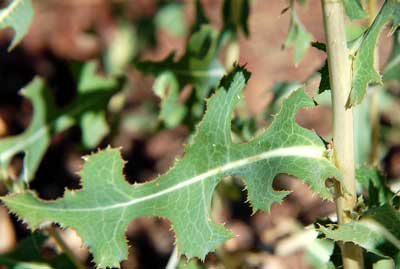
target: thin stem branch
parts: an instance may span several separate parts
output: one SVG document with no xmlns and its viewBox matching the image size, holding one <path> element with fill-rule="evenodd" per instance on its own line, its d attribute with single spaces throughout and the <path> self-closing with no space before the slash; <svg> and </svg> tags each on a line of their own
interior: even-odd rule
<svg viewBox="0 0 400 269">
<path fill-rule="evenodd" d="M 345 32 L 343 3 L 339 0 L 322 0 L 324 22 L 327 48 L 333 112 L 333 142 L 334 158 L 335 164 L 343 174 L 343 191 L 341 187 L 337 188 L 336 201 L 338 220 L 339 224 L 343 224 L 352 221 L 351 214 L 356 204 L 355 163 L 353 120 L 353 110 L 345 107 L 351 88 L 351 63 L 349 57 Z M 345 269 L 359 269 L 363 268 L 363 258 L 362 249 L 351 243 L 345 243 L 341 245 L 343 265 Z"/>
<path fill-rule="evenodd" d="M 86 269 L 86 268 L 81 262 L 79 259 L 73 252 L 61 237 L 58 230 L 54 227 L 52 226 L 48 226 L 50 227 L 46 227 L 46 230 L 49 234 L 55 240 L 57 244 L 62 250 L 70 259 L 76 267 L 78 269 Z"/>
<path fill-rule="evenodd" d="M 178 250 L 176 245 L 173 250 L 166 266 L 166 269 L 176 269 L 178 267 L 179 261 Z"/>
</svg>

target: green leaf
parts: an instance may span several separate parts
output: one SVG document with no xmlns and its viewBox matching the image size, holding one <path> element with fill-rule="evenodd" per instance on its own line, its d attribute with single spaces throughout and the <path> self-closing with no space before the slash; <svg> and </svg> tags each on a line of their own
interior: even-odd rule
<svg viewBox="0 0 400 269">
<path fill-rule="evenodd" d="M 366 18 L 368 14 L 365 12 L 359 0 L 343 0 L 345 11 L 348 17 L 353 20 L 354 19 L 362 19 Z"/>
<path fill-rule="evenodd" d="M 333 253 L 334 247 L 334 243 L 332 240 L 324 239 L 320 239 L 316 238 L 316 239 L 312 241 L 307 245 L 306 250 L 306 254 L 305 252 L 306 259 L 314 268 L 323 269 L 331 269 L 336 267 L 333 264 L 330 260 L 331 257 Z"/>
<path fill-rule="evenodd" d="M 386 81 L 395 80 L 400 81 L 400 30 L 397 30 L 394 35 L 393 42 L 393 46 L 392 51 L 389 57 L 389 60 L 386 66 L 385 70 L 383 74 L 383 80 Z"/>
<path fill-rule="evenodd" d="M 362 38 L 365 32 L 368 28 L 368 27 L 364 25 L 360 25 L 360 24 L 355 22 L 351 22 L 347 24 L 346 24 L 345 28 L 346 36 L 346 40 L 348 40 L 348 48 L 349 46 L 349 42 L 350 44 L 360 38 Z"/>
<path fill-rule="evenodd" d="M 138 52 L 139 48 L 139 44 L 138 35 L 136 30 L 130 22 L 124 21 L 119 22 L 116 30 L 113 35 L 111 42 L 107 48 L 106 52 L 104 55 L 104 60 L 105 68 L 109 74 L 114 74 L 119 75 L 123 73 L 131 62 Z"/>
<path fill-rule="evenodd" d="M 399 24 L 400 16 L 400 2 L 397 0 L 386 0 L 379 13 L 371 26 L 365 34 L 362 40 L 360 47 L 356 53 L 355 58 L 352 64 L 353 72 L 352 87 L 347 104 L 347 108 L 361 103 L 366 93 L 367 87 L 369 83 L 382 83 L 381 75 L 378 72 L 374 67 L 374 55 L 375 47 L 377 43 L 379 35 L 383 28 L 388 22 L 393 21 L 393 25 L 392 29 L 396 29 Z"/>
<path fill-rule="evenodd" d="M 14 0 L 5 8 L 0 11 L 0 30 L 7 27 L 11 27 L 14 31 L 14 36 L 12 41 L 8 49 L 10 51 L 21 41 L 28 31 L 32 21 L 34 15 L 34 11 L 33 9 L 31 0 Z"/>
<path fill-rule="evenodd" d="M 384 205 L 382 206 L 373 208 L 367 211 L 361 219 L 362 220 L 340 225 L 333 225 L 326 227 L 320 226 L 319 229 L 326 237 L 336 241 L 348 242 L 352 242 L 377 255 L 385 257 L 390 257 L 394 258 L 400 250 L 400 213 L 390 205 Z"/>
<path fill-rule="evenodd" d="M 173 73 L 166 71 L 158 76 L 153 86 L 154 93 L 161 98 L 161 109 L 159 115 L 160 119 L 164 121 L 167 128 L 172 128 L 180 124 L 183 120 L 187 112 L 186 106 L 182 104 L 179 100 L 179 95 L 180 91 L 178 82 L 175 77 Z"/>
<path fill-rule="evenodd" d="M 301 22 L 293 6 L 291 9 L 292 10 L 291 14 L 290 29 L 284 45 L 285 48 L 294 48 L 295 52 L 295 65 L 299 64 L 302 59 L 309 48 L 311 44 L 313 37 L 305 28 Z"/>
<path fill-rule="evenodd" d="M 0 198 L 10 210 L 26 221 L 32 229 L 36 229 L 44 222 L 51 221 L 59 223 L 62 227 L 71 227 L 79 233 L 92 252 L 99 267 L 118 267 L 121 260 L 126 259 L 128 250 L 124 234 L 127 226 L 133 219 L 142 216 L 158 216 L 169 220 L 175 232 L 178 250 L 189 258 L 194 256 L 204 259 L 205 255 L 233 236 L 231 232 L 224 229 L 223 225 L 215 223 L 211 218 L 210 207 L 213 193 L 217 184 L 226 176 L 235 175 L 242 178 L 247 186 L 248 197 L 254 212 L 260 209 L 268 211 L 273 203 L 281 202 L 288 192 L 275 191 L 272 186 L 273 179 L 280 173 L 286 173 L 300 178 L 322 197 L 331 199 L 331 194 L 325 185 L 325 178 L 342 178 L 337 169 L 325 156 L 326 150 L 323 142 L 315 133 L 299 126 L 294 119 L 299 108 L 315 106 L 313 100 L 307 96 L 303 89 L 296 91 L 286 100 L 270 127 L 258 137 L 247 143 L 236 144 L 232 143 L 230 125 L 233 109 L 240 99 L 250 73 L 237 66 L 235 71 L 221 80 L 222 87 L 208 100 L 206 112 L 191 143 L 186 148 L 184 156 L 165 174 L 150 182 L 131 185 L 126 182 L 122 173 L 124 163 L 118 149 L 108 149 L 86 157 L 86 161 L 80 174 L 82 178 L 82 191 L 66 191 L 63 198 L 53 201 L 42 201 L 31 191 Z"/>
<path fill-rule="evenodd" d="M 177 37 L 182 36 L 186 33 L 187 29 L 186 20 L 184 10 L 184 5 L 176 3 L 167 3 L 169 4 L 162 5 L 158 12 L 155 18 L 155 23 L 158 29 L 164 30 L 168 32 L 173 36 Z"/>
<path fill-rule="evenodd" d="M 43 258 L 42 253 L 42 248 L 48 238 L 40 232 L 35 232 L 35 233 L 24 239 L 19 243 L 17 249 L 16 249 L 10 253 L 0 255 L 0 264 L 7 266 L 8 269 L 61 269 L 65 268 L 66 269 L 74 267 L 73 263 L 68 259 L 66 255 L 62 254 L 55 257 L 51 259 L 47 259 Z"/>
<path fill-rule="evenodd" d="M 385 204 L 390 203 L 395 194 L 389 189 L 390 188 L 386 185 L 385 178 L 381 175 L 380 171 L 375 168 L 366 166 L 356 169 L 356 178 L 359 183 L 368 191 L 368 207 L 378 206 L 382 206 Z"/>
<path fill-rule="evenodd" d="M 90 148 L 96 146 L 109 130 L 105 117 L 105 109 L 111 96 L 115 93 L 118 88 L 118 83 L 115 79 L 101 77 L 95 74 L 97 65 L 93 62 L 85 65 L 82 69 L 79 80 L 78 89 L 78 96 L 70 105 L 64 108 L 57 108 L 54 103 L 53 99 L 49 90 L 42 79 L 38 78 L 34 79 L 27 87 L 22 90 L 22 94 L 31 101 L 34 109 L 33 117 L 29 126 L 25 132 L 19 135 L 4 138 L 0 140 L 0 168 L 6 169 L 14 156 L 19 153 L 24 152 L 24 167 L 21 176 L 22 180 L 27 184 L 33 178 L 44 154 L 51 141 L 52 135 L 63 131 L 76 124 L 80 124 L 82 131 L 82 137 L 84 145 Z"/>
<path fill-rule="evenodd" d="M 202 107 L 204 104 L 204 98 L 208 97 L 211 89 L 217 86 L 219 81 L 226 71 L 218 59 L 218 53 L 219 49 L 217 40 L 219 35 L 210 25 L 203 25 L 198 32 L 193 34 L 186 48 L 185 54 L 176 63 L 174 60 L 174 54 L 172 54 L 164 60 L 160 62 L 141 62 L 136 64 L 137 68 L 145 73 L 155 75 L 158 80 L 165 81 L 166 75 L 169 81 L 176 81 L 177 85 L 171 88 L 162 90 L 156 84 L 154 90 L 157 92 L 164 92 L 161 106 L 161 110 L 171 110 L 165 107 L 168 104 L 179 104 L 178 97 L 185 85 L 191 85 L 195 88 L 196 98 L 194 106 L 198 105 Z M 177 106 L 178 112 L 173 113 L 179 115 L 182 120 L 182 106 Z M 171 126 L 171 121 L 167 125 L 173 127 L 180 123 L 176 117 Z M 164 112 L 161 118 L 166 119 Z M 165 83 L 159 83 L 165 86 Z"/>
</svg>

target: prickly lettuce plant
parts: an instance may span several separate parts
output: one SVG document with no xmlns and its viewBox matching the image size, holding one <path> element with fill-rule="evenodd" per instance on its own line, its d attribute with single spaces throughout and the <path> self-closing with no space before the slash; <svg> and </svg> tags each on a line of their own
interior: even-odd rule
<svg viewBox="0 0 400 269">
<path fill-rule="evenodd" d="M 327 62 L 320 71 L 321 80 L 318 92 L 330 91 L 332 96 L 333 124 L 333 142 L 327 143 L 314 132 L 297 125 L 296 114 L 301 109 L 311 109 L 317 104 L 298 84 L 283 93 L 277 93 L 282 101 L 271 124 L 245 143 L 234 143 L 231 124 L 235 108 L 243 97 L 243 92 L 251 73 L 241 65 L 223 66 L 218 56 L 224 44 L 236 51 L 239 28 L 248 36 L 249 1 L 224 1 L 223 8 L 224 28 L 219 31 L 210 26 L 199 1 L 196 1 L 196 21 L 183 56 L 176 60 L 173 53 L 161 62 L 134 62 L 137 69 L 156 77 L 153 89 L 161 99 L 160 118 L 168 128 L 176 126 L 194 115 L 201 115 L 191 139 L 185 148 L 185 152 L 166 173 L 149 182 L 131 185 L 126 180 L 122 170 L 126 164 L 118 148 L 108 147 L 83 157 L 85 161 L 80 173 L 82 189 L 66 190 L 62 198 L 46 202 L 25 186 L 16 192 L 0 198 L 7 208 L 32 229 L 47 229 L 50 222 L 76 230 L 93 255 L 94 261 L 99 268 L 118 267 L 129 253 L 124 231 L 131 221 L 144 215 L 168 219 L 176 236 L 177 251 L 189 258 L 197 257 L 201 259 L 235 235 L 211 217 L 211 204 L 217 185 L 227 176 L 240 177 L 244 183 L 252 211 L 269 211 L 273 203 L 280 203 L 289 193 L 285 191 L 275 191 L 272 184 L 276 176 L 283 173 L 294 176 L 306 184 L 319 196 L 336 202 L 338 218 L 320 221 L 314 225 L 320 237 L 309 244 L 325 244 L 332 260 L 317 263 L 327 268 L 340 267 L 350 269 L 399 264 L 400 250 L 400 218 L 398 193 L 390 188 L 375 162 L 355 163 L 354 127 L 353 107 L 361 103 L 367 94 L 370 84 L 398 80 L 399 32 L 400 4 L 398 0 L 386 0 L 374 19 L 371 10 L 366 11 L 359 0 L 322 1 L 326 43 L 312 42 L 313 37 L 306 29 L 295 10 L 296 1 L 289 1 L 291 16 L 290 30 L 284 46 L 295 48 L 295 63 L 298 64 L 311 44 L 327 53 Z M 17 153 L 24 152 L 24 169 L 20 181 L 27 183 L 32 180 L 53 135 L 77 124 L 81 126 L 84 144 L 91 149 L 109 132 L 105 114 L 108 101 L 119 88 L 116 77 L 104 78 L 95 74 L 95 64 L 86 64 L 80 76 L 77 100 L 65 108 L 56 108 L 43 80 L 35 79 L 22 93 L 33 102 L 34 112 L 32 123 L 24 133 L 0 140 L 0 164 L 4 174 L 11 159 Z M 29 14 L 33 13 L 30 1 L 15 0 L 0 13 L 0 27 L 12 26 L 16 32 L 12 47 L 18 42 L 29 26 Z M 391 23 L 394 36 L 394 46 L 382 79 L 376 67 L 375 47 L 384 26 Z M 370 27 L 354 41 L 346 40 L 345 15 L 352 20 L 370 18 Z M 180 95 L 185 85 L 193 86 L 195 102 L 190 103 L 181 102 Z M 0 257 L 13 263 L 17 254 Z M 24 11 L 28 15 L 19 23 L 15 23 Z M 334 258 L 338 252 L 342 256 L 341 262 Z M 34 258 L 42 262 L 36 253 Z"/>
</svg>

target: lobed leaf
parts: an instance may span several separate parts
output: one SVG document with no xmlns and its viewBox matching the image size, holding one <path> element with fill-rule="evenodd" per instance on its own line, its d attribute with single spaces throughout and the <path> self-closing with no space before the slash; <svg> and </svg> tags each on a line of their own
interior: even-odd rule
<svg viewBox="0 0 400 269">
<path fill-rule="evenodd" d="M 107 149 L 86 157 L 83 168 L 80 173 L 82 180 L 82 191 L 66 191 L 64 197 L 55 201 L 42 201 L 31 191 L 0 198 L 11 211 L 27 222 L 32 229 L 37 229 L 42 224 L 50 221 L 58 223 L 63 227 L 71 227 L 79 233 L 94 255 L 94 259 L 99 267 L 119 267 L 119 262 L 127 258 L 128 250 L 124 233 L 130 221 L 141 216 L 156 216 L 169 219 L 176 235 L 176 242 L 179 252 L 190 258 L 195 256 L 204 259 L 205 255 L 234 235 L 211 219 L 210 206 L 214 189 L 224 176 L 234 175 L 241 177 L 247 186 L 248 197 L 254 212 L 260 209 L 269 211 L 272 204 L 281 202 L 288 192 L 275 191 L 272 186 L 275 176 L 281 173 L 285 173 L 298 177 L 324 198 L 331 198 L 331 194 L 325 185 L 325 178 L 341 178 L 340 173 L 325 155 L 326 150 L 323 141 L 313 132 L 299 126 L 294 119 L 299 108 L 314 107 L 314 102 L 303 89 L 293 92 L 285 102 L 270 127 L 259 136 L 247 143 L 235 144 L 231 141 L 231 121 L 233 109 L 241 97 L 249 72 L 237 66 L 234 72 L 222 79 L 220 89 L 208 100 L 207 111 L 198 127 L 192 143 L 187 146 L 184 156 L 165 174 L 150 182 L 131 185 L 126 182 L 122 173 L 124 164 L 118 149 Z"/>
<path fill-rule="evenodd" d="M 36 78 L 20 92 L 31 101 L 34 109 L 32 121 L 26 131 L 18 135 L 0 139 L 0 168 L 7 169 L 12 158 L 17 154 L 23 152 L 24 154 L 24 164 L 23 171 L 21 175 L 22 180 L 27 183 L 33 178 L 38 167 L 51 141 L 52 135 L 62 132 L 75 124 L 80 124 L 82 131 L 82 138 L 84 145 L 90 148 L 96 146 L 100 141 L 109 131 L 105 116 L 104 110 L 108 103 L 110 97 L 115 93 L 118 88 L 118 83 L 115 79 L 99 77 L 96 73 L 96 64 L 93 62 L 85 65 L 80 75 L 78 87 L 78 95 L 75 101 L 65 108 L 57 108 L 54 103 L 53 99 L 49 90 L 42 79 Z"/>
<path fill-rule="evenodd" d="M 390 257 L 394 258 L 400 251 L 400 230 L 397 228 L 400 227 L 400 212 L 388 204 L 381 206 L 369 209 L 359 221 L 354 221 L 350 223 L 325 227 L 321 226 L 319 229 L 326 237 L 336 241 L 348 242 L 352 242 L 377 255 L 385 257 Z"/>
<path fill-rule="evenodd" d="M 28 31 L 30 26 L 33 19 L 34 13 L 31 0 L 13 0 L 8 6 L 0 11 L 0 29 L 10 27 L 14 30 L 14 36 L 12 41 L 8 49 L 10 51 L 21 41 Z"/>
<path fill-rule="evenodd" d="M 383 28 L 388 22 L 393 21 L 392 31 L 399 25 L 400 19 L 400 2 L 397 0 L 386 0 L 371 26 L 365 34 L 361 42 L 361 45 L 356 53 L 352 68 L 353 75 L 352 82 L 352 87 L 348 101 L 346 105 L 348 108 L 361 103 L 366 93 L 366 90 L 369 83 L 382 83 L 381 75 L 375 70 L 374 63 L 374 55 L 375 47 L 377 43 L 379 35 Z"/>
</svg>

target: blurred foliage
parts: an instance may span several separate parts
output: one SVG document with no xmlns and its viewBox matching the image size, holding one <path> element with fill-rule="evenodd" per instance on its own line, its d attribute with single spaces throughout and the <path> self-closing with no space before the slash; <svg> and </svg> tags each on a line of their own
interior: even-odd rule
<svg viewBox="0 0 400 269">
<path fill-rule="evenodd" d="M 106 119 L 106 110 L 109 99 L 120 89 L 118 80 L 114 78 L 105 78 L 96 74 L 97 64 L 94 62 L 89 62 L 82 66 L 79 72 L 77 96 L 75 100 L 66 107 L 58 108 L 55 104 L 51 93 L 42 79 L 37 78 L 28 85 L 23 91 L 23 95 L 27 97 L 32 103 L 33 107 L 33 118 L 29 126 L 25 132 L 21 134 L 0 139 L 0 167 L 2 172 L 0 178 L 5 179 L 9 179 L 7 169 L 13 157 L 20 152 L 24 152 L 24 169 L 21 175 L 20 183 L 29 183 L 34 177 L 40 163 L 51 141 L 52 136 L 65 130 L 76 124 L 80 125 L 82 132 L 82 141 L 85 147 L 90 148 L 97 146 L 104 137 L 110 131 Z"/>
<path fill-rule="evenodd" d="M 44 258 L 42 249 L 45 243 L 48 238 L 40 232 L 36 232 L 19 242 L 18 246 L 15 250 L 10 253 L 4 254 L 0 254 L 0 265 L 5 265 L 9 269 L 69 269 L 74 267 L 73 263 L 69 260 L 65 254 L 58 255 L 54 255 L 50 258 Z"/>
<path fill-rule="evenodd" d="M 384 69 L 383 80 L 386 81 L 395 80 L 400 81 L 400 30 L 397 30 L 394 34 L 392 51 L 389 57 L 389 61 L 386 66 L 385 71 Z"/>
<path fill-rule="evenodd" d="M 213 89 L 218 85 L 219 81 L 225 73 L 225 68 L 221 63 L 219 59 L 222 47 L 230 40 L 235 40 L 240 29 L 248 36 L 249 34 L 247 22 L 249 14 L 249 2 L 245 0 L 225 0 L 222 9 L 224 22 L 223 29 L 219 32 L 209 24 L 209 20 L 206 16 L 200 1 L 196 1 L 196 20 L 193 25 L 191 34 L 183 55 L 177 60 L 174 52 L 165 59 L 158 62 L 145 61 L 136 63 L 136 67 L 144 73 L 153 75 L 157 78 L 152 89 L 161 100 L 160 119 L 167 128 L 172 128 L 184 122 L 192 128 L 194 123 L 199 120 L 204 111 L 205 99 L 209 97 Z M 182 7 L 174 3 L 161 8 L 156 18 L 157 24 L 175 35 L 183 34 L 186 30 L 182 21 Z M 187 85 L 192 86 L 194 92 L 183 101 L 182 95 Z M 238 60 L 238 55 L 227 56 L 235 58 L 232 63 Z M 169 26 L 171 21 L 174 26 Z M 231 65 L 226 67 L 230 69 Z"/>
<path fill-rule="evenodd" d="M 292 0 L 290 9 L 291 13 L 290 27 L 288 34 L 284 44 L 284 48 L 293 48 L 295 52 L 295 57 L 294 61 L 296 65 L 300 63 L 301 59 L 302 59 L 309 48 L 314 37 L 306 30 L 304 26 L 301 22 L 297 14 L 297 12 L 294 6 L 294 2 Z"/>
<path fill-rule="evenodd" d="M 186 115 L 186 110 L 184 105 L 179 100 L 179 96 L 185 85 L 191 85 L 194 87 L 195 95 L 191 105 L 190 104 L 186 107 L 192 113 L 194 120 L 200 118 L 203 112 L 204 102 L 205 98 L 210 95 L 210 90 L 217 85 L 219 81 L 225 72 L 224 68 L 219 61 L 217 56 L 219 49 L 217 42 L 218 38 L 218 34 L 213 28 L 208 25 L 203 25 L 200 30 L 192 35 L 186 48 L 186 52 L 178 61 L 174 61 L 175 53 L 170 54 L 166 59 L 160 62 L 140 62 L 136 64 L 137 68 L 147 74 L 153 74 L 157 76 L 154 88 L 155 93 L 162 98 L 160 117 L 165 121 L 167 127 L 173 127 L 180 123 Z"/>
<path fill-rule="evenodd" d="M 187 28 L 183 5 L 178 3 L 168 3 L 161 6 L 155 18 L 155 23 L 157 30 L 161 30 L 169 32 L 173 36 L 178 37 L 183 36 L 187 33 Z"/>
</svg>

